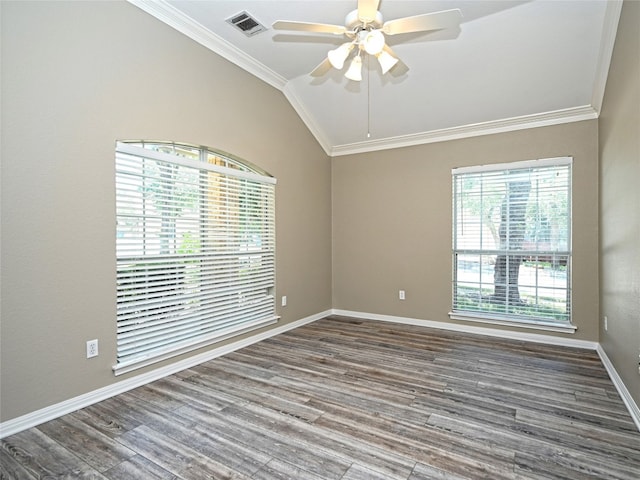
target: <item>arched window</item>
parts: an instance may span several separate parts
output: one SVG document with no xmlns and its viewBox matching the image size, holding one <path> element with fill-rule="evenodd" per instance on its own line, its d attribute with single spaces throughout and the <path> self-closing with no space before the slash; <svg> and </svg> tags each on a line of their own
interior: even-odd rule
<svg viewBox="0 0 640 480">
<path fill-rule="evenodd" d="M 116 145 L 117 283 L 117 362 L 113 370 L 118 374 L 275 322 L 275 179 L 247 162 L 208 148 L 165 142 L 121 142 Z"/>
</svg>

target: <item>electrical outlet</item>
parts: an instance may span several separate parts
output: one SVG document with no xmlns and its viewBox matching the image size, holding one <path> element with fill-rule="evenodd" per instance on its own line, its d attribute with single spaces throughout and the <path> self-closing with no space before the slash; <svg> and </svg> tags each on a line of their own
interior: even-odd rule
<svg viewBox="0 0 640 480">
<path fill-rule="evenodd" d="M 608 331 L 608 320 L 607 316 L 604 316 L 604 330 L 607 331 Z"/>
<path fill-rule="evenodd" d="M 403 290 L 399 290 L 399 299 L 401 300 L 405 300 L 405 291 Z"/>
<path fill-rule="evenodd" d="M 98 356 L 98 341 L 99 340 L 95 339 L 86 342 L 86 352 L 87 358 L 90 358 Z"/>
<path fill-rule="evenodd" d="M 283 307 L 287 306 L 287 296 L 282 296 L 281 301 L 281 306 Z"/>
</svg>

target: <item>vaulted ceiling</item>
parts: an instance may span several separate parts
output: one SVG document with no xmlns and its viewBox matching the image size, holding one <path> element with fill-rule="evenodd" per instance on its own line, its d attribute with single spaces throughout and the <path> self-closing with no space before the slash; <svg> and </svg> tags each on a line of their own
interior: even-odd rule
<svg viewBox="0 0 640 480">
<path fill-rule="evenodd" d="M 596 118 L 599 113 L 622 2 L 601 0 L 415 0 L 411 1 L 381 0 L 379 9 L 385 20 L 457 8 L 463 13 L 460 27 L 427 32 L 387 36 L 387 44 L 409 69 L 382 74 L 377 61 L 364 62 L 362 82 L 354 82 L 344 77 L 344 71 L 332 69 L 318 78 L 308 74 L 327 57 L 327 52 L 346 41 L 341 35 L 275 30 L 271 26 L 277 19 L 344 25 L 346 15 L 356 8 L 357 0 L 239 1 L 129 0 L 135 5 L 283 92 L 328 155 L 334 156 Z M 244 11 L 267 28 L 263 32 L 248 36 L 226 20 Z"/>
</svg>

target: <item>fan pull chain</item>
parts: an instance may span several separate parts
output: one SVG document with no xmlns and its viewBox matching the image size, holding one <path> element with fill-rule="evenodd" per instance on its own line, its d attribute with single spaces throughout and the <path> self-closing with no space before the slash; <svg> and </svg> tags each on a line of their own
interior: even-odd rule
<svg viewBox="0 0 640 480">
<path fill-rule="evenodd" d="M 371 138 L 370 127 L 370 55 L 367 55 L 367 138 Z"/>
</svg>

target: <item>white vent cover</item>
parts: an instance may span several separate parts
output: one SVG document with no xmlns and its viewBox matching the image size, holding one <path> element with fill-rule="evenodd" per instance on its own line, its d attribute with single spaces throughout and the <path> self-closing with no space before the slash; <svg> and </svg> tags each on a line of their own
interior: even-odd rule
<svg viewBox="0 0 640 480">
<path fill-rule="evenodd" d="M 256 34 L 268 30 L 245 10 L 226 19 L 227 22 L 234 26 L 241 31 L 247 36 L 252 36 Z"/>
</svg>

